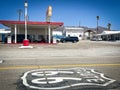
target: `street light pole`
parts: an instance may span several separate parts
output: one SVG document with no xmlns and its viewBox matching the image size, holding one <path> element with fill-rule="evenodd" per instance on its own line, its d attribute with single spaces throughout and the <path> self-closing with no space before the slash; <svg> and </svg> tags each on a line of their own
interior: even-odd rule
<svg viewBox="0 0 120 90">
<path fill-rule="evenodd" d="M 28 17 L 27 13 L 27 10 L 28 4 L 26 0 L 24 4 L 25 8 L 25 40 L 27 40 L 27 15 Z"/>
<path fill-rule="evenodd" d="M 25 39 L 23 41 L 23 46 L 19 47 L 20 48 L 34 48 L 31 46 L 29 46 L 29 40 L 27 38 L 27 23 L 28 17 L 27 12 L 28 4 L 26 0 L 24 4 L 25 10 Z"/>
</svg>

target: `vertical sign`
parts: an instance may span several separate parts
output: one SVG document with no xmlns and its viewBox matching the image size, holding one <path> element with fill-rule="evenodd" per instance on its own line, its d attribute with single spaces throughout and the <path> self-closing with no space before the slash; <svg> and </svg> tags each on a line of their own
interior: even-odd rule
<svg viewBox="0 0 120 90">
<path fill-rule="evenodd" d="M 50 22 L 50 18 L 52 15 L 52 6 L 48 6 L 48 8 L 46 14 L 46 21 L 49 22 Z"/>
</svg>

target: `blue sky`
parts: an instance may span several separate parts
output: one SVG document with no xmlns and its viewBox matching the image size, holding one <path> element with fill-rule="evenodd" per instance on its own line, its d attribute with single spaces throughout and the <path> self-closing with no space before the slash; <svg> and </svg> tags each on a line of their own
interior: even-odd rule
<svg viewBox="0 0 120 90">
<path fill-rule="evenodd" d="M 60 22 L 64 22 L 64 25 L 67 26 L 79 26 L 79 23 L 81 26 L 85 26 L 89 27 L 94 28 L 96 27 L 96 17 L 97 15 L 100 16 L 99 22 L 99 26 L 107 27 L 107 24 L 110 23 L 112 24 L 111 29 L 118 30 L 120 30 L 120 0 L 28 0 L 28 10 L 29 20 L 32 21 L 45 21 L 46 15 L 46 11 L 48 6 L 51 5 L 53 9 L 53 14 L 51 18 L 51 21 Z M 21 16 L 21 20 L 24 20 L 24 1 L 26 0 L 0 0 L 0 20 L 18 20 L 18 12 L 17 14 L 18 9 L 22 9 L 23 11 L 22 15 Z"/>
</svg>

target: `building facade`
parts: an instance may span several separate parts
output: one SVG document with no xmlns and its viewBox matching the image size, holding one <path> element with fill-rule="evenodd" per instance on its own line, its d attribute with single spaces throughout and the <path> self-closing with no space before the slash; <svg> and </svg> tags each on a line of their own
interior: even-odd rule
<svg viewBox="0 0 120 90">
<path fill-rule="evenodd" d="M 92 38 L 92 37 L 95 32 L 95 30 L 93 29 L 88 28 L 84 27 L 74 26 L 65 26 L 61 27 L 54 31 L 58 31 L 57 32 L 53 34 L 55 35 L 61 35 L 61 34 L 66 37 L 70 36 L 74 36 L 79 38 L 79 40 L 84 40 Z"/>
<path fill-rule="evenodd" d="M 100 34 L 95 35 L 105 41 L 115 41 L 120 40 L 120 31 L 104 31 Z"/>
</svg>

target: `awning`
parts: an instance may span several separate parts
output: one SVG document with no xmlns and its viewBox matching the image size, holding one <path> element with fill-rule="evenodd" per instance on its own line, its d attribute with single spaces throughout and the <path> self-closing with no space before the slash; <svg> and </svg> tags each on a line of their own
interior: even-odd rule
<svg viewBox="0 0 120 90">
<path fill-rule="evenodd" d="M 120 31 L 103 31 L 101 34 L 97 34 L 97 36 L 107 35 L 120 34 Z"/>
<path fill-rule="evenodd" d="M 0 34 L 6 34 L 11 33 L 10 29 L 9 31 L 5 29 L 0 29 Z"/>
</svg>

